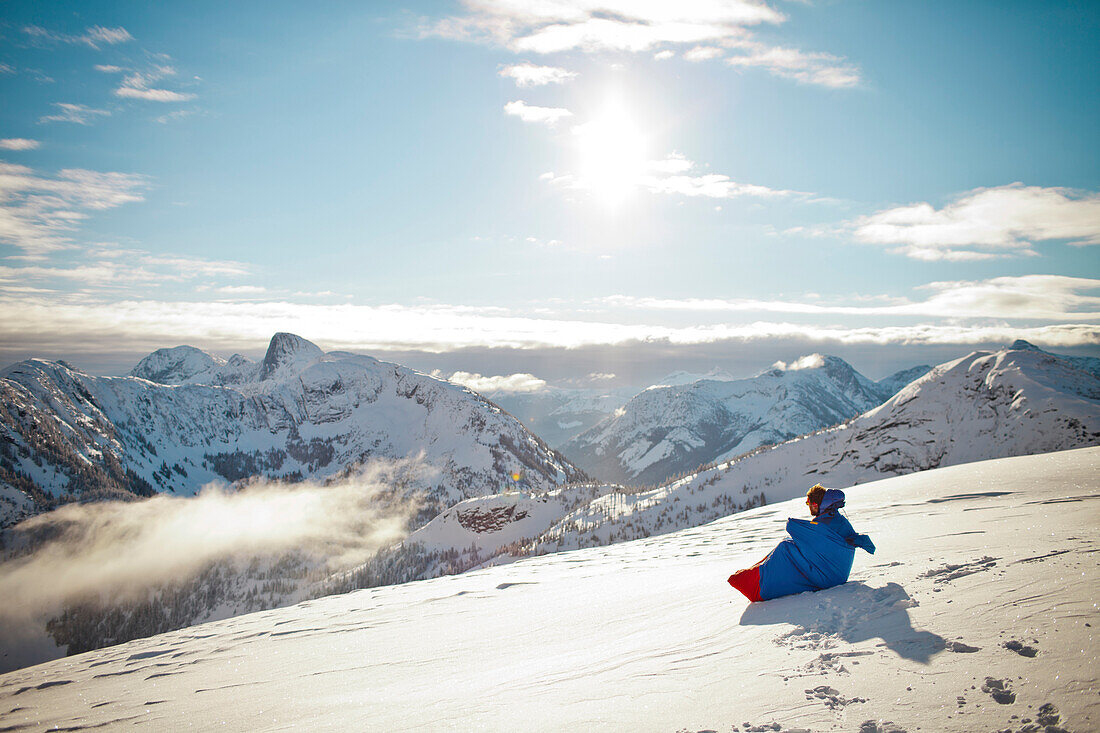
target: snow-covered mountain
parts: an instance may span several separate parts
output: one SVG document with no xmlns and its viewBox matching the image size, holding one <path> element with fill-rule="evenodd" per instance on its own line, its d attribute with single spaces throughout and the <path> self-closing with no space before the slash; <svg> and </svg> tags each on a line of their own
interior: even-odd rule
<svg viewBox="0 0 1100 733">
<path fill-rule="evenodd" d="M 191 384 L 216 385 L 238 384 L 254 381 L 261 366 L 237 353 L 225 360 L 190 346 L 180 346 L 171 348 L 159 349 L 146 357 L 130 371 L 130 375 L 158 383 L 174 385 Z"/>
<path fill-rule="evenodd" d="M 1095 731 L 1100 720 L 1098 622 L 1094 594 L 1098 583 L 1096 509 L 1100 493 L 1100 449 L 1091 449 L 954 466 L 849 488 L 847 512 L 858 531 L 869 533 L 879 548 L 874 557 L 859 552 L 848 584 L 751 605 L 724 582 L 730 573 L 759 561 L 784 535 L 784 517 L 806 515 L 801 500 L 764 507 L 661 537 L 541 557 L 452 577 L 356 592 L 203 625 L 0 675 L 0 725 L 13 730 L 84 729 L 372 730 L 607 731 L 837 731 L 866 733 L 1007 731 L 1011 733 Z"/>
<path fill-rule="evenodd" d="M 656 484 L 710 462 L 838 423 L 879 404 L 885 397 L 879 387 L 836 356 L 809 355 L 789 365 L 779 363 L 753 378 L 737 380 L 702 379 L 680 385 L 652 387 L 634 397 L 620 410 L 562 446 L 563 452 L 590 474 L 602 480 L 626 484 Z"/>
<path fill-rule="evenodd" d="M 726 515 L 804 494 L 811 485 L 847 486 L 942 466 L 1100 444 L 1100 379 L 1064 359 L 1039 350 L 1011 348 L 994 353 L 978 352 L 936 367 L 883 404 L 841 425 L 754 451 L 652 490 L 637 492 L 613 485 L 582 485 L 567 487 L 544 496 L 508 494 L 470 499 L 440 515 L 405 540 L 405 565 L 430 569 L 414 577 L 430 577 L 444 558 L 453 570 L 511 561 L 518 557 L 614 543 L 693 527 Z M 488 530 L 460 517 L 495 516 L 496 520 Z"/>
<path fill-rule="evenodd" d="M 666 387 L 687 385 L 701 380 L 724 381 L 733 381 L 737 378 L 721 367 L 715 367 L 705 373 L 694 373 L 681 370 L 669 373 L 648 387 Z"/>
<path fill-rule="evenodd" d="M 425 506 L 425 520 L 462 499 L 497 492 L 518 472 L 531 488 L 548 489 L 582 476 L 572 465 L 501 409 L 466 388 L 373 358 L 339 352 L 324 354 L 316 345 L 291 334 L 275 334 L 260 365 L 236 356 L 224 363 L 190 346 L 161 350 L 144 359 L 128 377 L 94 377 L 60 363 L 29 359 L 0 371 L 0 526 L 61 502 L 96 496 L 150 495 L 161 492 L 189 495 L 211 481 L 233 481 L 253 476 L 293 480 L 330 477 L 374 459 L 417 457 L 433 471 L 403 488 L 419 494 Z"/>
</svg>

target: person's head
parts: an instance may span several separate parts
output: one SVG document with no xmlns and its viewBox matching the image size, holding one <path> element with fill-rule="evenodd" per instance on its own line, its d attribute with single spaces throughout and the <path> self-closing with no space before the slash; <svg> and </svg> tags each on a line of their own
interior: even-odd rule
<svg viewBox="0 0 1100 733">
<path fill-rule="evenodd" d="M 826 491 L 824 486 L 817 484 L 808 490 L 806 503 L 812 516 L 818 516 L 820 509 L 820 505 Z"/>
</svg>

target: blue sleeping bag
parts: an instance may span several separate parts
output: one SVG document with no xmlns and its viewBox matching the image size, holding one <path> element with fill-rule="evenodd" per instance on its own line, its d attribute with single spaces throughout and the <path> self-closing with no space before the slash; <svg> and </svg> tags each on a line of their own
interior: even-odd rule
<svg viewBox="0 0 1100 733">
<path fill-rule="evenodd" d="M 781 542 L 768 556 L 751 568 L 740 571 L 731 576 L 728 582 L 752 601 L 765 600 L 805 591 L 818 590 L 845 583 L 848 579 L 853 563 L 855 547 L 860 547 L 873 554 L 876 549 L 868 536 L 855 533 L 848 521 L 836 511 L 843 503 L 843 494 L 838 491 L 840 503 L 823 510 L 816 521 L 788 518 L 786 529 L 790 537 Z"/>
<path fill-rule="evenodd" d="M 759 565 L 760 598 L 763 600 L 810 590 L 818 590 L 847 582 L 854 560 L 854 547 L 850 545 L 839 535 L 827 526 L 800 519 L 790 518 L 785 526 L 790 537 L 782 541 Z"/>
</svg>

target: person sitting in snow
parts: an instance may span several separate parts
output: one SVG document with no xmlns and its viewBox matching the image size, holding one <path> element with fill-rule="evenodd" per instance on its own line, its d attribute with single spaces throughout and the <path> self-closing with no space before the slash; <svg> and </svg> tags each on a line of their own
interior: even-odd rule
<svg viewBox="0 0 1100 733">
<path fill-rule="evenodd" d="M 816 485 L 807 492 L 807 504 L 815 520 L 788 519 L 786 528 L 789 535 L 766 557 L 754 566 L 731 575 L 728 582 L 752 601 L 760 601 L 810 590 L 819 590 L 847 582 L 853 564 L 855 546 L 874 554 L 875 547 L 868 536 L 856 533 L 847 519 L 838 512 L 844 506 L 845 498 L 842 491 Z"/>
<path fill-rule="evenodd" d="M 874 554 L 875 548 L 868 535 L 856 533 L 848 519 L 839 513 L 839 509 L 845 506 L 845 495 L 840 489 L 827 489 L 820 484 L 817 484 L 807 491 L 807 503 L 811 515 L 816 518 L 811 523 L 825 525 L 841 536 L 850 545 L 864 549 L 870 553 Z"/>
</svg>

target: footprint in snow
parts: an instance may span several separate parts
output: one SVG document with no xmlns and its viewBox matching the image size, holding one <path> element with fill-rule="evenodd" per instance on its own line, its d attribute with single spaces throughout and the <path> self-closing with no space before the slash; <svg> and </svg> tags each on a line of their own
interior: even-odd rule
<svg viewBox="0 0 1100 733">
<path fill-rule="evenodd" d="M 986 677 L 985 681 L 980 690 L 989 694 L 998 704 L 1013 704 L 1016 700 L 1016 695 L 1009 685 L 1008 680 L 1001 680 L 990 677 Z"/>
<path fill-rule="evenodd" d="M 1021 642 L 1015 640 L 1011 640 L 1004 643 L 1003 647 L 1009 650 L 1013 651 L 1022 656 L 1032 658 L 1038 655 L 1038 651 L 1036 648 L 1022 644 Z"/>
<path fill-rule="evenodd" d="M 827 685 L 823 685 L 814 688 L 805 690 L 807 700 L 821 700 L 830 709 L 834 710 L 843 708 L 850 704 L 868 702 L 865 698 L 856 697 L 849 699 L 842 696 L 838 690 Z"/>
<path fill-rule="evenodd" d="M 885 721 L 867 720 L 862 723 L 857 733 L 906 733 L 905 730 L 897 726 L 891 721 Z"/>
<path fill-rule="evenodd" d="M 986 556 L 974 561 L 958 564 L 946 564 L 938 568 L 924 572 L 918 578 L 932 578 L 934 585 L 941 585 L 969 575 L 989 570 L 995 567 L 999 558 L 990 557 Z"/>
</svg>

